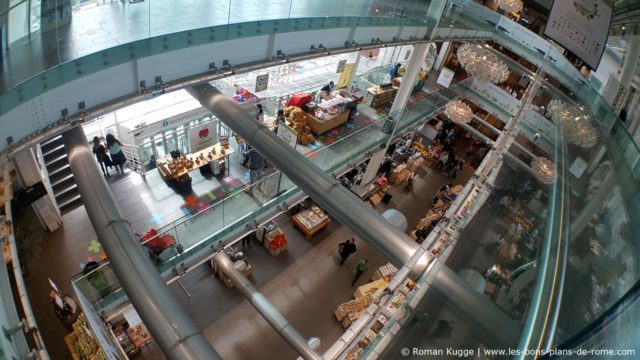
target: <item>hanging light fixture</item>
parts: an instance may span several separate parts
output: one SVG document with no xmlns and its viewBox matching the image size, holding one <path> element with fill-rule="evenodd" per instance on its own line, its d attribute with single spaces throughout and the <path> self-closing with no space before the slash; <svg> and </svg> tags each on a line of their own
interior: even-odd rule
<svg viewBox="0 0 640 360">
<path fill-rule="evenodd" d="M 556 177 L 554 164 L 546 157 L 535 157 L 531 163 L 531 166 L 537 179 L 541 182 L 545 184 L 552 184 L 555 180 Z"/>
<path fill-rule="evenodd" d="M 509 75 L 509 69 L 506 64 L 499 59 L 496 55 L 479 45 L 466 43 L 460 46 L 457 51 L 457 57 L 460 63 L 470 75 L 482 81 L 488 81 L 497 84 L 505 82 Z"/>
<path fill-rule="evenodd" d="M 498 6 L 508 13 L 516 13 L 521 11 L 523 7 L 523 2 L 520 0 L 497 0 L 497 2 Z"/>
<path fill-rule="evenodd" d="M 471 120 L 473 116 L 473 112 L 467 104 L 460 100 L 455 100 L 449 102 L 446 106 L 445 111 L 444 111 L 448 118 L 455 123 L 460 124 L 466 124 Z"/>
<path fill-rule="evenodd" d="M 590 148 L 596 145 L 598 138 L 597 132 L 594 127 L 590 124 L 590 120 L 587 114 L 583 112 L 571 107 L 567 104 L 559 100 L 552 100 L 549 104 L 547 111 L 554 123 L 563 126 L 565 139 L 571 143 L 584 148 Z"/>
</svg>

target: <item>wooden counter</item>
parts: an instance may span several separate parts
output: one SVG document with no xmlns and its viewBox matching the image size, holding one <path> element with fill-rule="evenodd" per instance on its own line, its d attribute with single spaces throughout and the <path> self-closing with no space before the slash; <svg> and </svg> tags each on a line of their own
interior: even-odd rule
<svg viewBox="0 0 640 360">
<path fill-rule="evenodd" d="M 387 90 L 381 90 L 378 86 L 372 87 L 367 89 L 367 98 L 368 102 L 371 107 L 376 108 L 386 104 L 394 100 L 398 90 L 398 88 L 394 86 Z"/>
<path fill-rule="evenodd" d="M 314 134 L 319 135 L 332 129 L 347 122 L 349 119 L 350 110 L 349 109 L 337 114 L 321 120 L 312 115 L 313 114 L 308 114 L 308 124 L 311 130 Z"/>
<path fill-rule="evenodd" d="M 314 235 L 322 230 L 328 226 L 331 221 L 329 217 L 324 220 L 313 228 L 309 228 L 303 223 L 297 219 L 298 213 L 292 217 L 292 221 L 296 227 L 302 231 L 305 235 L 305 240 L 310 240 Z"/>
<path fill-rule="evenodd" d="M 204 149 L 191 154 L 185 154 L 184 156 L 191 160 L 194 160 L 194 163 L 192 167 L 184 168 L 177 172 L 171 172 L 168 165 L 172 159 L 170 155 L 168 155 L 156 161 L 156 163 L 159 173 L 163 179 L 176 179 L 189 173 L 203 166 L 208 165 L 212 162 L 226 158 L 236 151 L 231 147 L 225 149 L 225 153 L 222 155 L 222 146 L 218 143 Z M 217 152 L 210 158 L 208 155 L 213 148 Z M 200 160 L 200 162 L 196 164 L 195 159 L 200 159 L 201 153 L 204 157 L 204 160 Z"/>
</svg>

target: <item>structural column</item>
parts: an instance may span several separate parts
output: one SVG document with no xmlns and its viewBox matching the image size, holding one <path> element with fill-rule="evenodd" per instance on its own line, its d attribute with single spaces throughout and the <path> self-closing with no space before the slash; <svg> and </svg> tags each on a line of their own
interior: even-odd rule
<svg viewBox="0 0 640 360">
<path fill-rule="evenodd" d="M 112 267 L 127 295 L 152 335 L 168 359 L 183 360 L 197 360 L 222 359 L 216 352 L 184 310 L 176 301 L 140 244 L 129 222 L 122 217 L 121 213 L 89 147 L 81 127 L 77 126 L 62 134 L 70 166 L 91 222 L 99 240 L 109 259 Z"/>
<path fill-rule="evenodd" d="M 390 110 L 389 114 L 395 117 L 399 110 L 404 109 L 412 92 L 415 83 L 428 52 L 429 47 L 429 43 L 421 43 L 415 45 L 407 64 L 405 73 L 402 77 L 402 82 Z M 399 117 L 394 120 L 398 121 Z"/>
</svg>

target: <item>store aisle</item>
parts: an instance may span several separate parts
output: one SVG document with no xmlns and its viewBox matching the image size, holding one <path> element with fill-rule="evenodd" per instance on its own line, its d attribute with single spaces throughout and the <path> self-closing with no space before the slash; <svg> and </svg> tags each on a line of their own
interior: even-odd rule
<svg viewBox="0 0 640 360">
<path fill-rule="evenodd" d="M 332 314 L 339 304 L 352 299 L 355 288 L 350 287 L 355 263 L 364 257 L 370 260 L 372 270 L 361 278 L 358 284 L 365 284 L 376 268 L 387 261 L 361 240 L 355 239 L 359 250 L 342 266 L 338 265 L 337 244 L 354 235 L 348 229 L 334 220 L 328 228 L 319 233 L 310 241 L 305 240 L 303 235 L 291 225 L 288 215 L 282 215 L 277 220 L 279 227 L 284 231 L 289 242 L 288 252 L 274 258 L 259 244 L 253 243 L 251 248 L 246 250 L 248 260 L 254 268 L 251 280 L 263 293 L 305 337 L 317 336 L 322 339 L 321 351 L 325 350 L 345 331 Z M 225 359 L 295 359 L 295 353 L 261 317 L 236 289 L 227 289 L 221 281 L 213 277 L 211 267 L 207 263 L 185 277 L 181 280 L 193 297 L 189 299 L 177 285 L 170 285 L 174 293 L 200 327 L 205 329 L 205 334 Z M 269 349 L 267 357 L 264 349 Z"/>
</svg>

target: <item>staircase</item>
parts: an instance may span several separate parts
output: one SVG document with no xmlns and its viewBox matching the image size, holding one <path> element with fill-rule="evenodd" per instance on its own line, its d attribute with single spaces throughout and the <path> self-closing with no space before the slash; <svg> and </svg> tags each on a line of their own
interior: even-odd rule
<svg viewBox="0 0 640 360">
<path fill-rule="evenodd" d="M 62 214 L 74 209 L 82 205 L 82 200 L 68 162 L 61 134 L 51 138 L 40 144 L 45 164 L 55 199 Z"/>
</svg>

